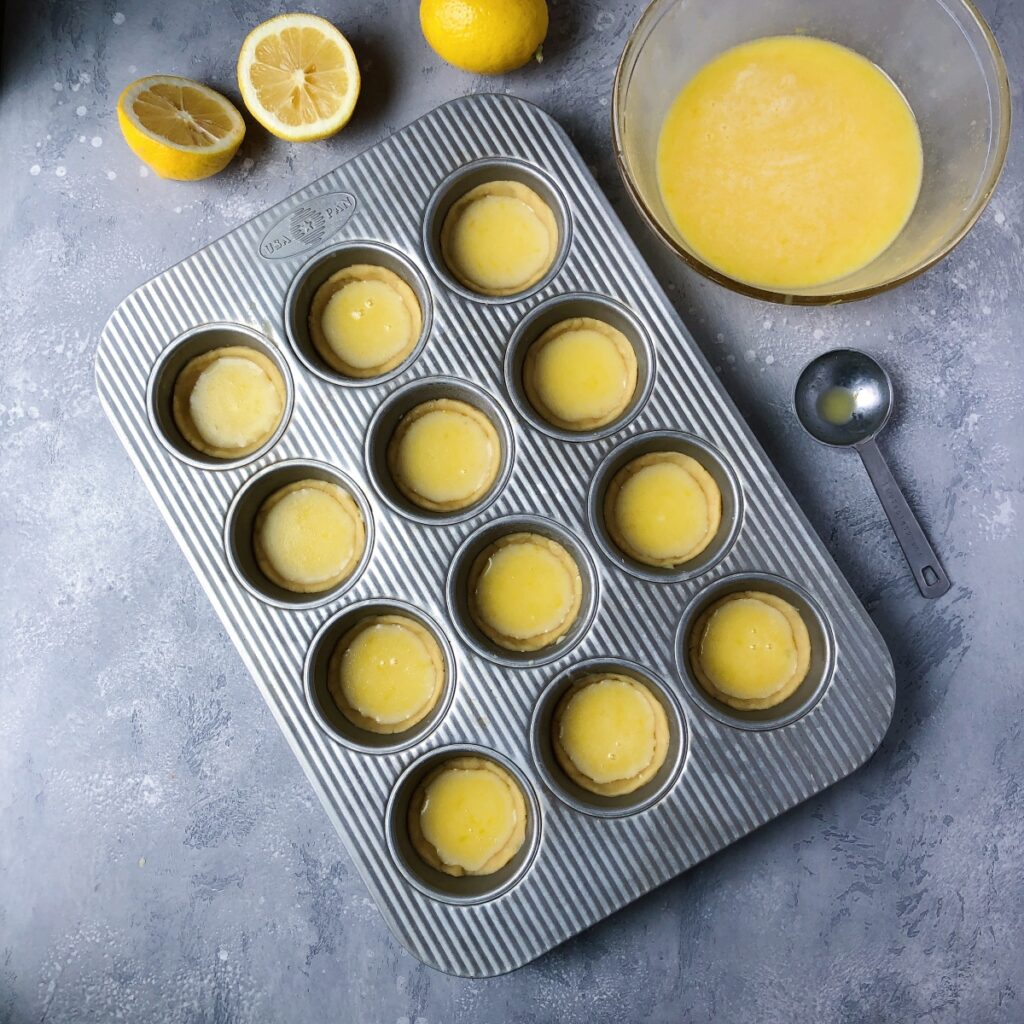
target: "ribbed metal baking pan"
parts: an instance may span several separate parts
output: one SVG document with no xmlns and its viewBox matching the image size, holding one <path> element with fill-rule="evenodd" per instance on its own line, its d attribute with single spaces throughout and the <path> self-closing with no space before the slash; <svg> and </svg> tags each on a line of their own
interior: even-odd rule
<svg viewBox="0 0 1024 1024">
<path fill-rule="evenodd" d="M 419 960 L 454 975 L 485 977 L 515 969 L 851 772 L 869 757 L 886 731 L 895 701 L 892 662 L 876 630 L 757 444 L 559 125 L 538 108 L 509 96 L 483 95 L 459 99 L 433 111 L 137 289 L 115 310 L 104 330 L 96 359 L 97 387 L 108 416 L 230 635 L 394 934 Z M 451 686 L 436 715 L 403 745 L 379 747 L 336 733 L 320 695 L 323 657 L 344 616 L 397 603 L 439 630 L 451 669 Z M 416 869 L 401 818 L 410 785 L 437 757 L 462 749 L 494 755 L 516 773 L 527 793 L 531 830 L 521 854 L 499 878 L 451 886 Z M 573 679 L 596 666 L 641 674 L 649 679 L 673 721 L 672 751 L 658 785 L 631 802 L 596 804 L 560 780 L 544 736 L 554 701 Z M 467 557 L 512 518 L 574 545 L 588 587 L 584 626 L 543 658 L 500 659 L 466 623 L 457 585 Z M 705 697 L 691 679 L 682 651 L 688 625 L 710 599 L 752 584 L 784 594 L 803 610 L 816 650 L 809 681 L 793 701 L 759 718 L 742 719 Z M 260 592 L 246 576 L 245 525 L 255 496 L 292 475 L 339 476 L 357 494 L 371 527 L 366 565 L 350 586 L 315 602 Z M 384 477 L 378 438 L 411 395 L 474 395 L 499 420 L 508 472 L 493 501 L 465 516 L 434 522 L 409 514 Z M 604 312 L 632 331 L 642 366 L 638 398 L 624 423 L 580 440 L 566 438 L 536 422 L 518 391 L 517 361 L 528 326 L 587 309 Z M 602 483 L 629 456 L 668 446 L 703 454 L 725 493 L 726 525 L 702 563 L 677 574 L 624 566 L 606 537 L 597 511 Z M 415 358 L 384 379 L 346 384 L 316 364 L 303 333 L 302 300 L 347 244 L 403 270 L 424 306 L 427 334 Z M 528 294 L 509 300 L 482 300 L 450 281 L 437 257 L 436 228 L 447 202 L 483 179 L 512 177 L 528 182 L 554 204 L 564 246 L 550 276 Z M 190 456 L 165 412 L 173 371 L 194 352 L 228 341 L 261 347 L 280 363 L 291 389 L 287 422 L 267 448 L 239 464 L 219 465 Z"/>
</svg>

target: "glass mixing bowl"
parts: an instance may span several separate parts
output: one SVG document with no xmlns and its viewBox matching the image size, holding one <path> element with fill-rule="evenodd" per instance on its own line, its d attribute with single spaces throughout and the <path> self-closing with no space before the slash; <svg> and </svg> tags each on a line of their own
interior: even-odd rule
<svg viewBox="0 0 1024 1024">
<path fill-rule="evenodd" d="M 652 227 L 677 254 L 708 277 L 739 292 L 780 303 L 823 304 L 865 297 L 904 282 L 935 264 L 961 240 L 981 214 L 997 183 L 1006 156 L 1010 127 L 1010 98 L 1006 67 L 991 30 L 969 0 L 719 0 L 654 0 L 643 14 L 627 42 L 617 70 L 613 91 L 613 134 L 618 165 L 631 196 Z M 898 84 L 916 115 L 925 152 L 921 192 L 913 214 L 893 244 L 869 264 L 844 278 L 814 287 L 775 292 L 732 279 L 704 263 L 685 243 L 665 209 L 658 186 L 656 155 L 662 123 L 678 92 L 703 65 L 728 48 L 762 36 L 805 34 L 838 42 L 871 59 Z"/>
</svg>

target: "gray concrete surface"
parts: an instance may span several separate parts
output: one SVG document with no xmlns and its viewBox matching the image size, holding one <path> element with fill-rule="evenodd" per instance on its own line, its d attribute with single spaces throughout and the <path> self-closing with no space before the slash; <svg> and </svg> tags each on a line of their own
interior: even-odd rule
<svg viewBox="0 0 1024 1024">
<path fill-rule="evenodd" d="M 0 1022 L 338 1021 L 446 1024 L 453 1021 L 1019 1022 L 1024 1020 L 1024 825 L 1021 613 L 1024 362 L 1022 355 L 1024 144 L 1018 130 L 1001 187 L 973 234 L 943 265 L 898 291 L 843 308 L 786 310 L 730 295 L 671 262 L 628 207 L 610 155 L 608 97 L 614 63 L 642 4 L 557 1 L 544 65 L 487 83 L 443 66 L 421 40 L 413 0 L 388 5 L 332 0 L 314 5 L 350 33 L 364 70 L 365 90 L 352 125 L 333 141 L 303 148 L 274 141 L 253 127 L 240 156 L 223 176 L 190 186 L 147 175 L 121 141 L 113 111 L 118 90 L 138 74 L 165 72 L 197 76 L 234 95 L 233 60 L 246 29 L 281 8 L 245 0 L 7 2 L 0 101 L 0 644 Z M 390 937 L 197 584 L 103 417 L 93 388 L 92 358 L 106 314 L 134 286 L 443 100 L 487 87 L 536 100 L 568 127 L 704 348 L 888 640 L 898 671 L 895 723 L 877 756 L 859 773 L 539 961 L 508 977 L 476 983 L 447 978 L 413 962 Z M 799 432 L 787 403 L 796 372 L 811 355 L 842 342 L 874 352 L 894 373 L 900 407 L 883 443 L 944 558 L 955 589 L 937 604 L 920 600 L 856 457 L 818 448 Z M 1024 16 L 1018 0 L 983 0 L 1010 65 L 1020 106 Z"/>
</svg>

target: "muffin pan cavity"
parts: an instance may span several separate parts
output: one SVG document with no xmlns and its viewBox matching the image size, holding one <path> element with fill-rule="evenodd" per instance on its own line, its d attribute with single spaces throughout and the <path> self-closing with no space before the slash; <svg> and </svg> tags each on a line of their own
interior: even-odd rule
<svg viewBox="0 0 1024 1024">
<path fill-rule="evenodd" d="M 570 248 L 572 228 L 568 207 L 560 188 L 551 177 L 537 166 L 519 160 L 494 158 L 476 161 L 460 168 L 442 182 L 429 201 L 423 220 L 423 246 L 432 270 L 448 289 L 471 301 L 495 304 L 520 300 L 536 293 L 546 287 L 558 273 Z M 452 272 L 445 255 L 442 242 L 446 221 L 451 210 L 473 191 L 489 184 L 510 182 L 523 186 L 540 199 L 552 215 L 557 238 L 553 259 L 542 276 L 519 291 L 501 295 L 492 295 L 470 288 Z"/>
<path fill-rule="evenodd" d="M 641 412 L 653 389 L 655 378 L 655 354 L 648 333 L 634 313 L 622 304 L 608 297 L 594 294 L 574 293 L 552 298 L 535 307 L 515 329 L 507 346 L 504 368 L 506 387 L 518 413 L 536 429 L 561 440 L 579 442 L 591 441 L 615 433 L 627 425 Z M 529 351 L 546 332 L 564 322 L 579 319 L 593 320 L 610 326 L 622 334 L 630 346 L 636 363 L 636 378 L 632 393 L 625 408 L 608 423 L 589 429 L 567 429 L 551 422 L 530 398 L 524 379 L 524 369 Z"/>
<path fill-rule="evenodd" d="M 792 724 L 808 713 L 821 699 L 831 682 L 835 667 L 835 641 L 832 628 L 818 603 L 805 589 L 790 581 L 765 573 L 744 573 L 721 578 L 700 592 L 686 608 L 676 633 L 675 656 L 678 672 L 690 700 L 702 711 L 726 725 L 750 731 L 775 730 Z M 810 661 L 806 675 L 793 694 L 774 707 L 758 710 L 745 710 L 732 707 L 710 694 L 697 679 L 692 662 L 692 644 L 695 628 L 704 612 L 727 595 L 741 592 L 761 592 L 781 598 L 796 610 L 807 629 L 810 642 Z"/>
<path fill-rule="evenodd" d="M 433 377 L 412 382 L 398 389 L 382 402 L 371 419 L 366 433 L 365 458 L 367 473 L 380 497 L 394 510 L 416 522 L 432 525 L 449 525 L 479 514 L 497 498 L 508 481 L 512 468 L 514 453 L 513 432 L 508 417 L 499 403 L 488 393 L 478 386 L 454 377 Z M 397 431 L 407 416 L 428 403 L 435 402 L 461 403 L 480 413 L 492 426 L 498 443 L 497 468 L 493 481 L 486 491 L 467 506 L 446 511 L 429 509 L 413 501 L 396 480 L 391 455 Z"/>
<path fill-rule="evenodd" d="M 311 608 L 333 601 L 355 584 L 365 569 L 371 557 L 374 541 L 374 524 L 371 509 L 360 487 L 345 474 L 327 464 L 308 460 L 290 460 L 268 466 L 250 478 L 235 495 L 228 509 L 224 527 L 224 546 L 228 563 L 235 576 L 248 592 L 274 607 L 295 609 Z M 357 564 L 347 577 L 327 590 L 308 593 L 294 592 L 272 581 L 260 568 L 254 546 L 254 536 L 258 514 L 265 501 L 281 489 L 305 480 L 321 481 L 338 487 L 352 498 L 362 518 L 364 534 L 364 546 Z"/>
<path fill-rule="evenodd" d="M 533 786 L 522 769 L 498 751 L 475 745 L 461 744 L 431 751 L 415 761 L 402 773 L 391 792 L 385 812 L 385 833 L 389 853 L 408 882 L 428 896 L 445 903 L 465 905 L 483 903 L 498 898 L 517 885 L 529 869 L 538 851 L 542 829 L 541 807 Z M 490 874 L 453 876 L 430 865 L 416 849 L 410 836 L 409 822 L 410 806 L 426 777 L 446 763 L 463 758 L 479 759 L 495 763 L 509 775 L 522 792 L 526 810 L 525 838 L 508 863 Z"/>
<path fill-rule="evenodd" d="M 303 669 L 304 689 L 310 708 L 320 725 L 329 736 L 351 749 L 364 753 L 390 753 L 418 743 L 433 731 L 446 714 L 455 691 L 456 669 L 454 653 L 440 625 L 424 612 L 410 604 L 395 600 L 371 599 L 350 605 L 327 620 L 316 633 L 308 649 Z M 341 711 L 330 691 L 330 674 L 333 658 L 340 642 L 362 623 L 384 617 L 400 617 L 414 622 L 426 630 L 440 649 L 444 675 L 440 696 L 426 716 L 406 730 L 387 734 L 360 727 Z"/>
<path fill-rule="evenodd" d="M 481 656 L 497 663 L 521 668 L 542 665 L 561 658 L 575 647 L 585 635 L 593 622 L 599 604 L 598 575 L 593 559 L 584 543 L 567 529 L 546 518 L 530 515 L 515 515 L 491 521 L 468 537 L 453 557 L 446 581 L 446 597 L 448 612 L 463 641 Z M 578 571 L 581 587 L 580 603 L 573 622 L 560 638 L 538 649 L 517 651 L 498 644 L 484 632 L 473 613 L 473 580 L 481 559 L 495 543 L 504 538 L 523 534 L 531 534 L 552 540 L 568 554 Z"/>
<path fill-rule="evenodd" d="M 213 470 L 236 468 L 258 460 L 275 446 L 288 427 L 294 404 L 294 385 L 288 365 L 278 349 L 265 337 L 253 329 L 239 324 L 213 323 L 194 328 L 179 336 L 165 348 L 154 364 L 148 380 L 146 405 L 152 429 L 163 445 L 180 460 L 194 467 Z M 255 450 L 235 458 L 219 458 L 196 449 L 183 435 L 175 419 L 173 408 L 175 384 L 182 372 L 191 361 L 208 353 L 224 348 L 245 348 L 272 362 L 284 384 L 285 395 L 280 421 L 271 436 Z"/>
<path fill-rule="evenodd" d="M 538 769 L 548 788 L 563 802 L 575 810 L 599 817 L 611 818 L 628 816 L 650 808 L 666 795 L 678 779 L 686 757 L 687 735 L 685 720 L 677 700 L 669 689 L 652 671 L 632 662 L 616 658 L 599 658 L 579 662 L 550 681 L 536 703 L 530 725 L 531 750 Z M 557 708 L 591 678 L 601 676 L 625 677 L 639 683 L 660 703 L 668 725 L 668 744 L 664 760 L 652 778 L 631 792 L 617 795 L 602 795 L 592 792 L 569 777 L 554 751 Z"/>
<path fill-rule="evenodd" d="M 284 321 L 285 333 L 296 355 L 310 372 L 331 383 L 359 387 L 383 384 L 402 373 L 418 358 L 431 332 L 433 321 L 433 301 L 429 286 L 423 274 L 410 258 L 391 246 L 375 241 L 353 241 L 331 247 L 312 258 L 300 269 L 290 284 L 284 303 Z M 398 364 L 382 372 L 361 376 L 347 374 L 328 363 L 313 341 L 310 325 L 311 308 L 318 291 L 335 273 L 357 266 L 380 268 L 394 275 L 409 288 L 419 308 L 420 328 L 412 349 Z"/>
<path fill-rule="evenodd" d="M 601 462 L 591 481 L 588 500 L 588 518 L 591 531 L 608 560 L 614 565 L 641 579 L 663 583 L 685 582 L 707 573 L 728 554 L 741 530 L 743 518 L 743 494 L 737 475 L 727 459 L 715 447 L 695 436 L 676 431 L 661 430 L 640 434 L 614 448 Z M 610 485 L 620 471 L 634 461 L 646 455 L 658 452 L 678 452 L 696 460 L 712 477 L 721 495 L 721 519 L 717 530 L 707 547 L 692 559 L 669 569 L 643 563 L 625 553 L 612 537 L 607 520 L 606 497 Z"/>
</svg>

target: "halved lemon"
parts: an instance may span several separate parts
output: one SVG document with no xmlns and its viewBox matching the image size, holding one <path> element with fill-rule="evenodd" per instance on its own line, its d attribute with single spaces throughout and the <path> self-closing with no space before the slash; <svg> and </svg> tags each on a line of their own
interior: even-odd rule
<svg viewBox="0 0 1024 1024">
<path fill-rule="evenodd" d="M 345 125 L 351 116 L 360 91 L 360 73 L 353 50 L 341 32 L 325 19 L 310 14 L 292 13 L 272 18 L 253 29 L 242 44 L 237 66 L 238 82 L 243 101 L 253 117 L 275 136 L 294 142 L 319 140 L 333 135 Z"/>
<path fill-rule="evenodd" d="M 198 180 L 219 172 L 230 162 L 244 138 L 245 125 L 240 113 L 226 97 L 202 84 L 184 77 L 156 75 L 138 79 L 127 86 L 119 96 L 117 107 L 118 121 L 125 140 L 136 155 L 162 177 L 180 180 Z"/>
</svg>

